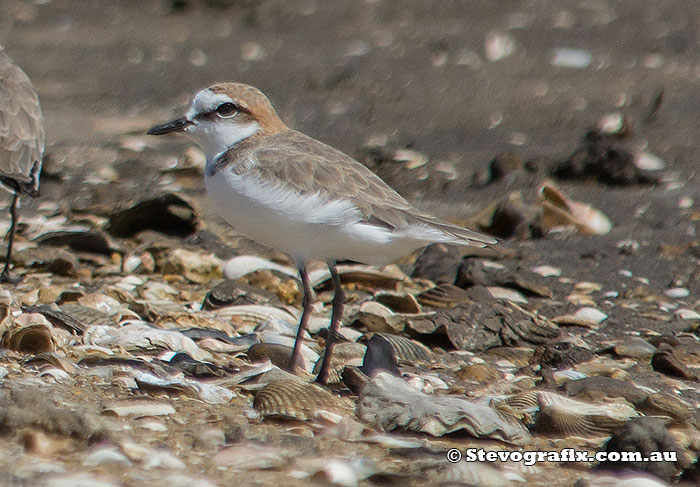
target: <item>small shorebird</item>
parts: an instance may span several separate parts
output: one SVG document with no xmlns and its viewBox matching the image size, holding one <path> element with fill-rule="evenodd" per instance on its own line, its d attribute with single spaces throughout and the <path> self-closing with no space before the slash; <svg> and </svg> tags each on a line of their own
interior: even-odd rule
<svg viewBox="0 0 700 487">
<path fill-rule="evenodd" d="M 332 313 L 325 353 L 317 381 L 326 384 L 334 342 L 344 307 L 344 295 L 336 265 L 337 260 L 349 260 L 381 266 L 433 242 L 481 246 L 497 243 L 494 239 L 476 232 L 440 221 L 414 207 L 365 166 L 342 152 L 287 127 L 278 116 L 266 96 L 258 89 L 242 84 L 225 83 L 212 86 L 197 93 L 185 117 L 152 128 L 148 133 L 153 136 L 184 131 L 206 152 L 205 182 L 209 196 L 220 215 L 238 231 L 256 241 L 290 254 L 297 263 L 303 287 L 303 310 L 291 360 L 292 369 L 296 370 L 300 362 L 302 338 L 311 314 L 313 293 L 305 264 L 312 259 L 325 261 L 330 271 L 335 293 L 332 303 Z"/>
<path fill-rule="evenodd" d="M 37 95 L 27 75 L 11 61 L 0 45 L 0 183 L 14 193 L 10 207 L 11 224 L 8 236 L 7 249 L 4 268 L 0 274 L 0 282 L 15 282 L 19 279 L 12 279 L 9 274 L 17 219 L 16 212 L 19 198 L 23 195 L 37 196 L 44 148 L 44 136 L 43 119 Z"/>
</svg>

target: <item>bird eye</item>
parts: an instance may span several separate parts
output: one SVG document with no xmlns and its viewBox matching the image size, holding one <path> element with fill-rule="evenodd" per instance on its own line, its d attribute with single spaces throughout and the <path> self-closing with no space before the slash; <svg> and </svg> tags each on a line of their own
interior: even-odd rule
<svg viewBox="0 0 700 487">
<path fill-rule="evenodd" d="M 238 111 L 235 104 L 230 102 L 226 102 L 219 105 L 215 110 L 218 116 L 222 118 L 230 118 L 236 115 Z"/>
</svg>

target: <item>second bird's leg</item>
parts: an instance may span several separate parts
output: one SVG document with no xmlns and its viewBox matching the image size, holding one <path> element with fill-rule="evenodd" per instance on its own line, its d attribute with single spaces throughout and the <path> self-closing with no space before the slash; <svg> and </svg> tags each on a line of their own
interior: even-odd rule
<svg viewBox="0 0 700 487">
<path fill-rule="evenodd" d="M 322 363 L 316 382 L 325 385 L 327 382 L 330 370 L 332 354 L 335 344 L 335 340 L 343 313 L 345 305 L 345 295 L 341 285 L 340 277 L 337 271 L 335 262 L 328 264 L 331 275 L 334 288 L 334 297 L 332 303 L 332 314 L 326 343 L 326 347 Z"/>
<path fill-rule="evenodd" d="M 290 370 L 294 373 L 300 369 L 302 369 L 301 364 L 301 347 L 303 343 L 304 334 L 308 326 L 308 322 L 312 311 L 313 303 L 313 291 L 310 282 L 309 276 L 304 263 L 298 263 L 298 268 L 302 283 L 303 289 L 303 296 L 302 303 L 303 309 L 290 362 Z"/>
<path fill-rule="evenodd" d="M 0 282 L 16 283 L 21 279 L 15 278 L 11 278 L 9 272 L 11 263 L 12 251 L 16 229 L 17 217 L 16 211 L 19 198 L 19 193 L 15 190 L 10 208 L 11 224 L 7 239 L 7 250 L 5 260 L 5 265 L 3 270 L 0 274 Z"/>
</svg>

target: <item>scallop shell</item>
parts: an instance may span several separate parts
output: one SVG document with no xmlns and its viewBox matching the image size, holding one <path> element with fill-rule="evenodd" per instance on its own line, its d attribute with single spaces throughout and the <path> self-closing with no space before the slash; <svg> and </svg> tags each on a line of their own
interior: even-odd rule
<svg viewBox="0 0 700 487">
<path fill-rule="evenodd" d="M 379 336 L 389 342 L 394 350 L 399 361 L 405 363 L 413 364 L 416 362 L 429 362 L 432 353 L 425 345 L 402 336 L 383 333 L 376 333 L 372 336 Z"/>
<path fill-rule="evenodd" d="M 346 402 L 322 388 L 316 385 L 293 379 L 286 379 L 269 383 L 257 393 L 252 406 L 264 416 L 279 416 L 301 420 L 307 420 L 315 418 L 317 412 L 323 410 L 343 415 L 352 414 L 352 410 Z"/>
<path fill-rule="evenodd" d="M 453 307 L 462 303 L 471 301 L 468 293 L 463 289 L 451 284 L 440 284 L 419 294 L 417 297 L 418 302 L 423 305 L 434 307 Z"/>
<path fill-rule="evenodd" d="M 570 436 L 574 435 L 587 436 L 607 436 L 627 422 L 630 418 L 638 415 L 635 409 L 624 404 L 618 403 L 595 404 L 578 401 L 550 392 L 537 392 L 540 409 L 537 419 L 537 430 Z"/>
</svg>

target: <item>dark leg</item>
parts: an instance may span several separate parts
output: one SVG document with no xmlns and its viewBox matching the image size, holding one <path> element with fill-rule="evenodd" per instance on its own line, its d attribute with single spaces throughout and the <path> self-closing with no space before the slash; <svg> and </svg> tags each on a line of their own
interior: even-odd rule
<svg viewBox="0 0 700 487">
<path fill-rule="evenodd" d="M 301 368 L 301 347 L 303 342 L 304 332 L 306 331 L 313 304 L 313 292 L 307 271 L 305 267 L 304 263 L 298 263 L 298 267 L 303 287 L 303 301 L 302 299 L 303 310 L 294 346 L 290 362 L 290 370 L 294 373 Z"/>
<path fill-rule="evenodd" d="M 335 338 L 338 330 L 345 306 L 345 296 L 341 284 L 340 277 L 333 262 L 328 264 L 331 275 L 334 288 L 334 297 L 332 303 L 332 314 L 325 351 L 320 371 L 315 381 L 324 385 L 327 383 L 329 374 L 333 349 L 335 345 Z"/>
<path fill-rule="evenodd" d="M 7 250 L 5 260 L 6 260 L 4 268 L 0 276 L 0 282 L 5 283 L 18 283 L 22 278 L 11 278 L 9 272 L 11 261 L 12 252 L 17 220 L 16 209 L 19 197 L 19 193 L 15 190 L 10 208 L 11 224 L 7 240 Z"/>
</svg>

